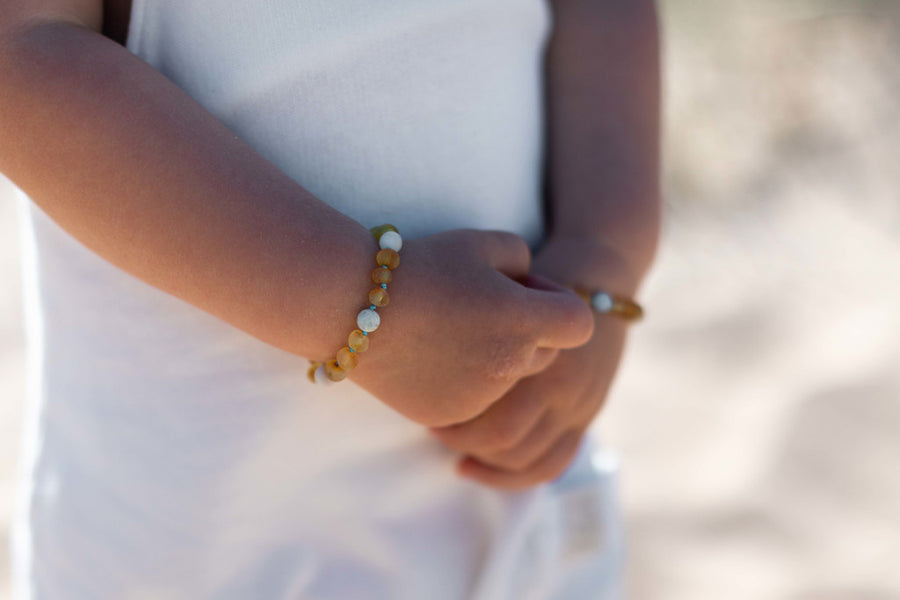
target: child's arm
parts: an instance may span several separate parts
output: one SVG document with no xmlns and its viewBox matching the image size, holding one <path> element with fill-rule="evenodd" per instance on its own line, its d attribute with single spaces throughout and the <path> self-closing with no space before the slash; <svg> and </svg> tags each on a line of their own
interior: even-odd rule
<svg viewBox="0 0 900 600">
<path fill-rule="evenodd" d="M 534 259 L 532 271 L 568 285 L 632 296 L 650 265 L 656 250 L 660 219 L 659 166 L 659 48 L 656 16 L 652 0 L 553 0 L 554 30 L 547 56 L 547 86 L 549 139 L 548 192 L 553 225 L 547 242 Z M 583 434 L 603 404 L 618 365 L 625 337 L 625 323 L 611 316 L 597 316 L 593 339 L 584 347 L 560 353 L 555 363 L 538 375 L 524 379 L 488 411 L 469 423 L 435 431 L 445 443 L 473 457 L 462 463 L 466 473 L 489 484 L 510 489 L 556 478 L 572 460 Z"/>
<path fill-rule="evenodd" d="M 661 211 L 659 171 L 660 111 L 659 36 L 654 0 L 602 0 L 595 2 L 553 0 L 555 19 L 560 31 L 550 44 L 547 61 L 548 111 L 549 126 L 548 199 L 552 215 L 551 234 L 542 254 L 563 253 L 579 259 L 564 283 L 603 287 L 628 296 L 635 292 L 652 263 L 658 243 Z"/>
<path fill-rule="evenodd" d="M 309 317 L 329 306 L 339 311 L 360 284 L 358 275 L 371 258 L 372 243 L 363 227 L 321 203 L 252 150 L 186 94 L 144 62 L 90 28 L 53 18 L 34 19 L 0 35 L 0 168 L 64 229 L 105 259 L 161 289 L 201 307 L 272 344 L 305 356 L 327 355 L 334 340 L 330 324 Z M 317 298 L 300 288 L 317 276 L 329 276 L 329 286 L 317 286 Z M 318 274 L 310 266 L 327 263 L 328 270 Z M 294 305 L 276 306 L 296 297 Z"/>
<path fill-rule="evenodd" d="M 376 245 L 366 228 L 324 204 L 242 142 L 206 110 L 150 66 L 99 33 L 102 0 L 20 0 L 0 8 L 0 168 L 60 225 L 97 254 L 137 277 L 204 310 L 278 348 L 307 357 L 327 359 L 344 344 L 369 289 Z M 531 289 L 510 279 L 527 275 L 530 259 L 526 243 L 515 235 L 495 232 L 456 231 L 406 242 L 391 291 L 393 301 L 385 313 L 385 322 L 350 377 L 407 417 L 429 425 L 459 422 L 481 413 L 521 376 L 541 370 L 552 360 L 556 349 L 585 343 L 593 327 L 590 315 L 572 294 Z"/>
</svg>

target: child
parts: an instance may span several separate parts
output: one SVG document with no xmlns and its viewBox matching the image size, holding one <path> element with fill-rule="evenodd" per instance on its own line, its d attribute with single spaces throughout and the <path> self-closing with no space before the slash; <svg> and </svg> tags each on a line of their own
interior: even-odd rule
<svg viewBox="0 0 900 600">
<path fill-rule="evenodd" d="M 610 471 L 601 469 L 583 435 L 602 404 L 622 350 L 626 324 L 612 315 L 594 314 L 568 287 L 633 296 L 653 257 L 658 221 L 657 39 L 650 0 L 502 0 L 213 2 L 200 0 L 23 0 L 0 8 L 0 169 L 21 188 L 31 389 L 24 445 L 25 473 L 13 539 L 14 583 L 19 598 L 367 598 L 597 598 L 617 595 L 621 558 Z M 380 325 L 345 381 L 325 386 L 307 380 L 307 359 L 326 361 L 344 346 L 369 289 L 378 243 L 366 228 L 390 222 L 403 238 Z"/>
</svg>

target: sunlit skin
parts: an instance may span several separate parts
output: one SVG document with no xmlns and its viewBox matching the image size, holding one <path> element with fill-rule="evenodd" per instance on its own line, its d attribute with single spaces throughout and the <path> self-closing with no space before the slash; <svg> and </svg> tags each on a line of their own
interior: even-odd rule
<svg viewBox="0 0 900 600">
<path fill-rule="evenodd" d="M 548 51 L 546 76 L 548 108 L 548 201 L 553 219 L 549 240 L 536 254 L 530 270 L 567 286 L 604 290 L 633 297 L 654 258 L 659 230 L 659 51 L 657 21 L 653 2 L 638 0 L 601 0 L 593 2 L 558 0 L 552 3 L 555 27 Z M 562 351 L 545 371 L 523 379 L 482 415 L 464 424 L 432 429 L 434 437 L 466 456 L 458 462 L 459 473 L 491 486 L 515 490 L 557 478 L 571 462 L 585 432 L 602 408 L 622 355 L 628 325 L 615 317 L 598 314 L 592 339 L 583 347 Z"/>
<path fill-rule="evenodd" d="M 653 256 L 658 218 L 655 19 L 649 2 L 554 2 L 556 26 L 547 65 L 549 145 L 548 196 L 554 222 L 546 245 L 533 257 L 522 239 L 510 233 L 456 230 L 409 241 L 391 291 L 392 326 L 379 331 L 378 344 L 351 374 L 351 379 L 398 412 L 434 431 L 441 441 L 466 455 L 465 473 L 490 486 L 516 489 L 552 479 L 569 463 L 581 435 L 602 404 L 621 352 L 625 329 L 621 323 L 595 316 L 567 286 L 602 287 L 627 296 L 634 293 Z M 370 291 L 366 277 L 377 246 L 365 227 L 323 203 L 256 153 L 180 89 L 123 48 L 128 3 L 93 0 L 20 0 L 0 6 L 0 139 L 17 143 L 0 143 L 0 168 L 61 227 L 112 264 L 276 347 L 301 356 L 325 360 L 344 344 L 358 301 Z M 440 341 L 427 353 L 417 352 L 424 334 Z M 460 299 L 458 282 L 477 292 Z"/>
</svg>

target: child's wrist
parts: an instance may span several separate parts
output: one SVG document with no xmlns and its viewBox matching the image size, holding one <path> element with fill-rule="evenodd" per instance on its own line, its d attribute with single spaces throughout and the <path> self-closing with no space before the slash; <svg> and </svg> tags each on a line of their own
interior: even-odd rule
<svg viewBox="0 0 900 600">
<path fill-rule="evenodd" d="M 300 245 L 295 251 L 305 256 L 295 256 L 286 263 L 286 288 L 278 291 L 284 296 L 285 310 L 279 311 L 282 315 L 282 331 L 286 339 L 279 346 L 295 354 L 323 361 L 346 341 L 348 319 L 355 318 L 359 301 L 369 290 L 364 276 L 371 271 L 371 263 L 377 244 L 364 226 L 348 218 L 345 223 L 321 228 L 316 239 Z"/>
<path fill-rule="evenodd" d="M 350 330 L 343 345 L 329 358 L 323 361 L 311 360 L 308 375 L 312 382 L 335 382 L 344 380 L 356 367 L 361 356 L 367 352 L 370 344 L 369 336 L 377 331 L 381 324 L 381 315 L 378 311 L 390 305 L 390 295 L 388 288 L 393 279 L 393 271 L 399 267 L 403 241 L 394 225 L 385 224 L 371 228 L 372 238 L 377 245 L 367 283 L 368 291 L 364 300 L 359 301 L 360 310 L 356 314 L 355 327 Z"/>
</svg>

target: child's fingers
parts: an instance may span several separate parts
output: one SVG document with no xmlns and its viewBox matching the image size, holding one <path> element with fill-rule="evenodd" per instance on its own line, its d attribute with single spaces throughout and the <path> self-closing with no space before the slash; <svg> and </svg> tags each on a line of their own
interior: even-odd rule
<svg viewBox="0 0 900 600">
<path fill-rule="evenodd" d="M 553 364 L 556 360 L 560 352 L 558 348 L 538 347 L 534 353 L 531 362 L 522 373 L 520 377 L 528 377 L 542 372 Z"/>
<path fill-rule="evenodd" d="M 557 348 L 571 348 L 580 346 L 590 340 L 593 334 L 594 322 L 593 314 L 587 304 L 570 289 L 547 278 L 530 272 L 518 281 L 528 289 L 528 299 L 533 305 L 531 309 L 539 335 L 538 346 Z"/>
<path fill-rule="evenodd" d="M 525 381 L 518 383 L 508 395 L 492 405 L 483 413 L 471 420 L 453 426 L 430 428 L 430 433 L 447 447 L 465 454 L 481 454 L 489 452 L 500 452 L 518 446 L 542 417 L 546 410 L 545 402 L 541 396 L 527 391 L 530 386 Z M 524 388 L 521 393 L 515 390 Z"/>
<path fill-rule="evenodd" d="M 557 440 L 549 450 L 526 471 L 518 472 L 509 471 L 488 466 L 468 456 L 457 464 L 457 472 L 462 476 L 492 487 L 509 490 L 517 490 L 522 489 L 552 480 L 561 475 L 572 461 L 577 453 L 583 433 L 579 431 L 571 431 Z"/>
<path fill-rule="evenodd" d="M 533 468 L 536 462 L 544 456 L 555 443 L 562 433 L 563 429 L 559 419 L 552 411 L 547 411 L 525 434 L 515 446 L 497 451 L 476 453 L 474 457 L 484 465 L 514 472 L 526 472 Z"/>
<path fill-rule="evenodd" d="M 526 242 L 518 235 L 509 232 L 492 230 L 490 231 L 477 231 L 477 237 L 481 254 L 488 265 L 512 279 L 517 280 L 527 276 L 531 262 L 531 252 Z"/>
<path fill-rule="evenodd" d="M 563 288 L 558 291 L 552 291 L 540 289 L 528 289 L 528 297 L 533 306 L 532 313 L 534 329 L 537 333 L 537 346 L 564 349 L 582 346 L 592 338 L 595 322 L 593 314 L 589 306 L 572 291 Z"/>
</svg>

